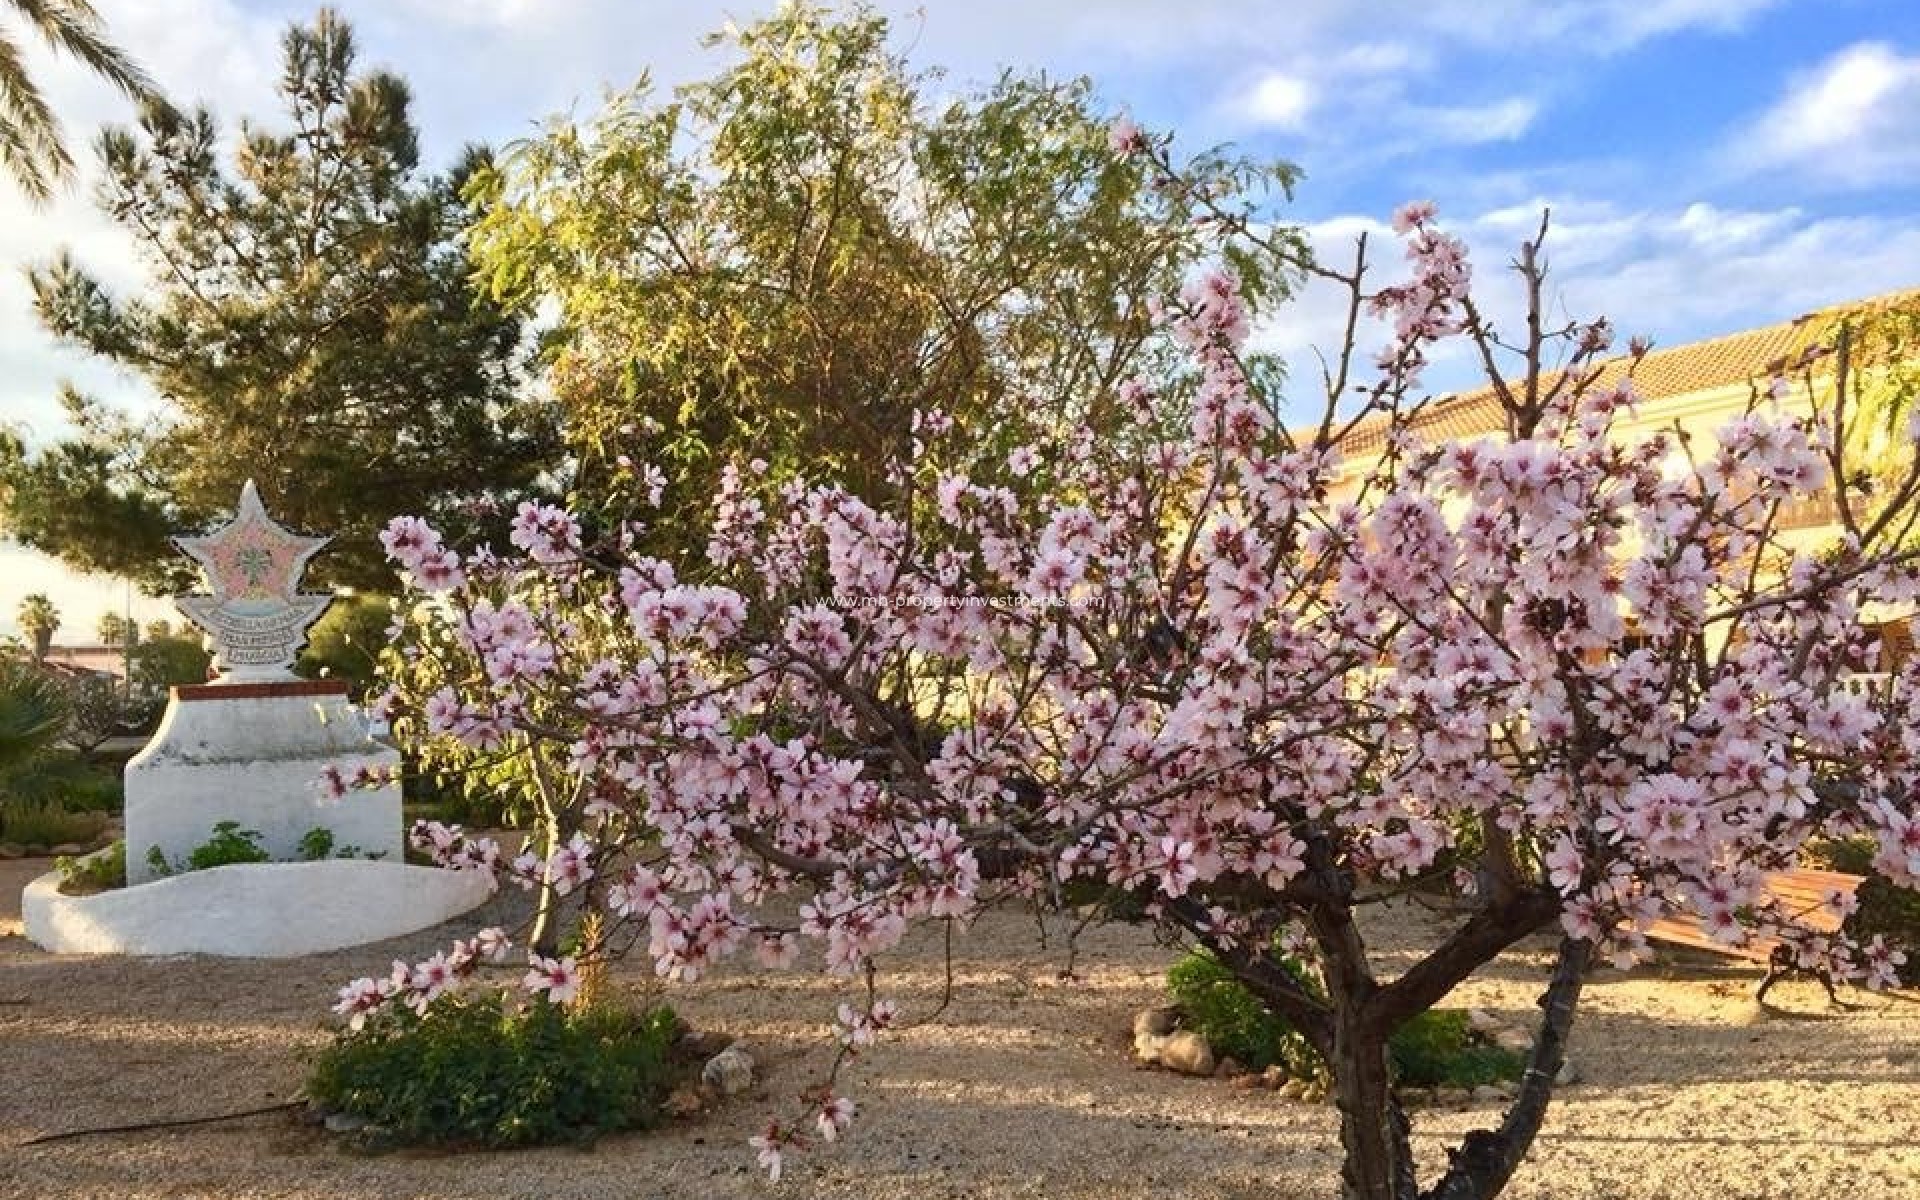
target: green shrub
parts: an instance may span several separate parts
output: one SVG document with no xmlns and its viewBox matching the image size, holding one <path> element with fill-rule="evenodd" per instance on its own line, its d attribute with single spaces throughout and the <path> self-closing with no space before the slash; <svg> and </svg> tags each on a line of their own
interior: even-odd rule
<svg viewBox="0 0 1920 1200">
<path fill-rule="evenodd" d="M 1843 927 L 1848 934 L 1864 941 L 1878 934 L 1907 953 L 1907 962 L 1897 970 L 1900 980 L 1906 986 L 1920 985 L 1920 892 L 1897 886 L 1872 867 L 1877 850 L 1875 839 L 1864 837 L 1819 842 L 1807 847 L 1806 857 L 1809 866 L 1866 877 L 1856 894 L 1859 906 Z"/>
<path fill-rule="evenodd" d="M 671 1081 L 668 1053 L 678 1023 L 668 1008 L 640 1014 L 605 1008 L 572 1012 L 542 1000 L 518 1008 L 507 1006 L 500 991 L 442 995 L 421 1015 L 397 1006 L 372 1018 L 360 1031 L 344 1033 L 317 1055 L 306 1085 L 307 1097 L 328 1108 L 361 1116 L 404 1143 L 475 1143 L 495 1148 L 586 1140 L 608 1131 L 652 1126 Z"/>
<path fill-rule="evenodd" d="M 1521 1055 L 1484 1039 L 1471 1025 L 1464 1009 L 1436 1009 L 1422 1012 L 1395 1031 L 1389 1041 L 1389 1056 L 1394 1078 L 1401 1086 L 1420 1087 L 1444 1086 L 1466 1088 L 1519 1079 L 1526 1065 Z"/>
<path fill-rule="evenodd" d="M 116 840 L 105 851 L 84 857 L 63 856 L 56 860 L 55 866 L 62 878 L 59 889 L 63 894 L 80 895 L 123 887 L 126 882 L 126 845 L 124 840 Z"/>
<path fill-rule="evenodd" d="M 1204 951 L 1194 951 L 1173 966 L 1168 973 L 1169 988 L 1189 1027 L 1202 1035 L 1216 1052 L 1255 1070 L 1278 1064 L 1295 1078 L 1324 1077 L 1325 1066 L 1309 1041 L 1286 1020 L 1272 1013 L 1221 964 Z M 1472 1028 L 1464 1010 L 1440 1009 L 1423 1012 L 1396 1030 L 1389 1039 L 1389 1060 L 1396 1082 L 1407 1087 L 1471 1087 L 1520 1077 L 1525 1065 L 1520 1055 L 1486 1041 Z M 1282 955 L 1276 961 L 1308 991 L 1320 995 L 1321 989 L 1302 962 Z"/>
<path fill-rule="evenodd" d="M 73 843 L 89 843 L 100 836 L 107 826 L 108 816 L 98 812 L 70 812 L 57 802 L 14 799 L 0 806 L 0 838 L 25 846 L 52 846 Z"/>
<path fill-rule="evenodd" d="M 191 871 L 203 870 L 226 865 L 270 861 L 271 856 L 260 844 L 261 835 L 258 831 L 241 829 L 237 821 L 228 820 L 216 823 L 210 839 L 191 851 L 182 870 Z"/>
<path fill-rule="evenodd" d="M 333 855 L 335 839 L 332 831 L 324 827 L 315 827 L 302 836 L 298 844 L 298 849 L 303 861 L 318 861 L 328 859 Z"/>
<path fill-rule="evenodd" d="M 1294 1077 L 1310 1077 L 1322 1071 L 1319 1058 L 1307 1039 L 1282 1018 L 1273 1014 L 1221 964 L 1205 951 L 1193 951 L 1168 971 L 1169 990 L 1186 1017 L 1188 1025 L 1203 1036 L 1218 1055 L 1232 1058 L 1251 1069 L 1260 1070 L 1277 1063 Z M 1280 958 L 1281 965 L 1312 991 L 1318 989 L 1297 959 Z"/>
</svg>

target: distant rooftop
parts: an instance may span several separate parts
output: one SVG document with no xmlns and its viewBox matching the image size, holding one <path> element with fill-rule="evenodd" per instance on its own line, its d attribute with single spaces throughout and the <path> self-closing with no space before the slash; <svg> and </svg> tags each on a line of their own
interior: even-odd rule
<svg viewBox="0 0 1920 1200">
<path fill-rule="evenodd" d="M 1669 399 L 1767 379 L 1776 373 L 1791 369 L 1817 348 L 1834 321 L 1843 316 L 1920 305 L 1920 288 L 1892 292 L 1816 310 L 1777 324 L 1648 352 L 1635 367 L 1630 356 L 1622 355 L 1603 362 L 1595 387 L 1609 388 L 1631 370 L 1636 395 L 1647 401 Z M 1427 405 L 1415 422 L 1414 428 L 1429 442 L 1443 442 L 1495 433 L 1505 427 L 1505 417 L 1491 386 L 1473 391 L 1444 396 Z M 1343 447 L 1349 454 L 1366 455 L 1381 449 L 1390 422 L 1383 416 L 1365 420 L 1344 441 Z M 1549 385 L 1558 375 L 1557 371 L 1542 379 Z"/>
</svg>

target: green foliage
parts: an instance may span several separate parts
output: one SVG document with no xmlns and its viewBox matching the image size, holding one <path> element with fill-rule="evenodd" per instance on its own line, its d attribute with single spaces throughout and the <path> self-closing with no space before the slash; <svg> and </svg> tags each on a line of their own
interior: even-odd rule
<svg viewBox="0 0 1920 1200">
<path fill-rule="evenodd" d="M 1277 1063 L 1296 1079 L 1324 1076 L 1326 1067 L 1309 1041 L 1286 1020 L 1272 1013 L 1222 965 L 1205 951 L 1193 951 L 1168 970 L 1169 989 L 1191 1028 L 1203 1035 L 1216 1052 L 1257 1070 Z M 1391 1033 L 1388 1046 L 1390 1067 L 1398 1085 L 1413 1087 L 1451 1086 L 1467 1088 L 1520 1077 L 1525 1063 L 1519 1055 L 1486 1041 L 1472 1027 L 1464 1010 L 1434 1009 L 1419 1014 Z M 1275 960 L 1310 993 L 1321 994 L 1320 986 L 1300 960 L 1276 954 Z"/>
<path fill-rule="evenodd" d="M 1148 313 L 1196 263 L 1225 257 L 1234 264 L 1257 314 L 1284 294 L 1290 267 L 1279 255 L 1206 218 L 1200 197 L 1269 221 L 1268 202 L 1291 187 L 1294 169 L 1204 153 L 1180 168 L 1183 185 L 1153 188 L 1145 162 L 1113 152 L 1111 123 L 1087 81 L 1008 75 L 969 91 L 911 72 L 891 44 L 888 20 L 863 6 L 834 10 L 799 2 L 727 36 L 738 55 L 719 75 L 658 97 L 645 78 L 585 124 L 560 119 L 475 176 L 467 194 L 481 211 L 472 234 L 476 266 L 496 297 L 523 308 L 556 301 L 560 317 L 546 348 L 580 470 L 576 502 L 620 511 L 649 489 L 622 461 L 653 465 L 665 473 L 665 501 L 647 519 L 654 551 L 689 545 L 726 464 L 763 458 L 771 481 L 802 472 L 876 500 L 888 493 L 879 465 L 913 433 L 913 413 L 936 407 L 959 420 L 962 442 L 983 453 L 1032 442 L 1045 460 L 1080 430 L 1110 428 L 1116 386 L 1133 375 L 1173 378 L 1179 359 Z M 1274 245 L 1296 244 L 1280 227 Z"/>
<path fill-rule="evenodd" d="M 107 826 L 108 818 L 99 812 L 71 812 L 58 803 L 10 798 L 0 804 L 0 838 L 20 845 L 49 847 L 71 843 L 88 843 L 100 836 Z"/>
<path fill-rule="evenodd" d="M 1278 1063 L 1293 1077 L 1312 1077 L 1322 1071 L 1319 1057 L 1305 1037 L 1284 1019 L 1274 1015 L 1223 966 L 1212 955 L 1197 950 L 1183 958 L 1168 971 L 1169 990 L 1193 1029 L 1202 1034 L 1218 1055 L 1229 1057 L 1256 1071 Z M 1278 962 L 1306 987 L 1316 987 L 1298 960 L 1282 957 Z"/>
<path fill-rule="evenodd" d="M 337 846 L 334 832 L 324 827 L 315 827 L 303 835 L 297 844 L 297 850 L 301 861 L 313 862 L 331 859 L 352 859 L 359 858 L 378 859 L 384 856 L 384 852 L 368 853 L 356 845 Z"/>
<path fill-rule="evenodd" d="M 1518 1080 L 1525 1067 L 1521 1055 L 1486 1040 L 1473 1029 L 1464 1009 L 1433 1009 L 1418 1014 L 1395 1031 L 1389 1041 L 1389 1056 L 1394 1078 L 1400 1086 L 1469 1088 L 1504 1081 Z"/>
<path fill-rule="evenodd" d="M 317 1055 L 306 1084 L 306 1095 L 328 1108 L 362 1116 L 404 1143 L 475 1143 L 497 1148 L 587 1140 L 605 1132 L 653 1126 L 670 1080 L 668 1049 L 675 1035 L 676 1019 L 665 1007 L 642 1014 L 599 1008 L 574 1013 L 542 1000 L 511 1009 L 499 991 L 442 995 L 421 1015 L 393 1005 L 358 1031 L 346 1032 Z"/>
<path fill-rule="evenodd" d="M 332 831 L 324 827 L 315 827 L 302 836 L 298 843 L 298 850 L 302 861 L 320 861 L 332 857 L 334 852 L 335 838 Z"/>
<path fill-rule="evenodd" d="M 25 596 L 16 611 L 16 622 L 28 639 L 33 659 L 36 664 L 44 661 L 50 649 L 53 635 L 61 624 L 60 614 L 50 600 L 43 592 Z"/>
<path fill-rule="evenodd" d="M 65 894 L 85 894 L 122 887 L 126 885 L 126 845 L 124 840 L 116 840 L 102 852 L 82 857 L 63 856 L 55 860 L 55 867 L 61 876 L 60 891 Z"/>
<path fill-rule="evenodd" d="M 190 852 L 182 870 L 193 871 L 234 864 L 271 861 L 271 856 L 260 844 L 261 835 L 258 831 L 241 829 L 237 821 L 227 820 L 216 823 L 211 838 Z"/>
<path fill-rule="evenodd" d="M 117 680 L 96 674 L 81 674 L 64 681 L 69 718 L 65 733 L 65 742 L 84 753 L 91 753 L 107 740 L 139 721 L 146 708 L 144 700 L 131 695 L 130 690 Z"/>
<path fill-rule="evenodd" d="M 67 697 L 59 682 L 45 672 L 18 662 L 0 660 L 0 778 L 23 769 L 50 751 L 63 734 L 69 718 Z M 0 781 L 0 793 L 4 793 L 5 783 Z"/>
<path fill-rule="evenodd" d="M 335 535 L 334 547 L 314 568 L 321 582 L 366 587 L 393 585 L 375 535 L 398 512 L 429 513 L 459 532 L 472 528 L 467 500 L 529 492 L 556 460 L 550 418 L 520 394 L 528 348 L 520 320 L 473 292 L 461 231 L 468 218 L 458 188 L 485 153 L 475 152 L 446 176 L 423 177 L 406 83 L 386 72 L 358 70 L 351 29 L 326 9 L 311 24 L 287 30 L 280 87 L 284 121 L 244 120 L 237 135 L 222 133 L 209 114 L 146 105 L 136 129 L 110 128 L 100 138 L 102 209 L 137 240 L 151 275 L 139 291 L 118 295 L 66 254 L 31 272 L 37 311 L 51 334 L 140 377 L 170 404 L 157 421 L 134 418 L 67 389 L 62 398 L 77 435 L 29 454 L 16 437 L 0 447 L 0 519 L 14 536 L 83 568 L 114 571 L 161 590 L 188 582 L 189 569 L 167 543 L 167 533 L 207 525 L 227 513 L 250 475 L 282 522 Z"/>
<path fill-rule="evenodd" d="M 391 600 L 381 594 L 363 593 L 336 597 L 320 620 L 311 629 L 307 643 L 295 666 L 296 673 L 307 678 L 328 678 L 347 682 L 355 699 L 363 697 L 373 682 L 380 655 L 388 643 L 386 633 L 392 619 Z"/>
<path fill-rule="evenodd" d="M 1865 940 L 1877 935 L 1906 952 L 1908 961 L 1897 970 L 1902 984 L 1920 987 L 1920 893 L 1894 884 L 1872 866 L 1877 849 L 1874 839 L 1863 837 L 1819 842 L 1807 847 L 1809 866 L 1863 876 L 1865 880 L 1856 893 L 1858 908 L 1845 924 L 1846 933 Z"/>
<path fill-rule="evenodd" d="M 129 659 L 134 690 L 151 704 L 163 704 L 168 689 L 175 686 L 205 683 L 212 658 L 199 639 L 185 636 L 164 635 L 150 637 L 130 650 Z"/>
</svg>

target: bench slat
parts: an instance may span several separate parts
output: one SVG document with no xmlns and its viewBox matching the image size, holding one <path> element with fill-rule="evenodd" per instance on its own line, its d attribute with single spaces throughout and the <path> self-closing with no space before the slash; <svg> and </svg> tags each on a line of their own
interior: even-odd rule
<svg viewBox="0 0 1920 1200">
<path fill-rule="evenodd" d="M 1759 898 L 1773 898 L 1777 911 L 1792 923 L 1811 932 L 1826 934 L 1838 932 L 1844 922 L 1824 905 L 1829 894 L 1853 895 L 1864 881 L 1864 877 L 1839 872 L 1798 868 L 1769 874 L 1763 878 Z M 1678 912 L 1657 920 L 1643 932 L 1650 939 L 1759 963 L 1769 962 L 1781 940 L 1772 937 L 1753 936 L 1740 946 L 1713 940 L 1697 916 Z"/>
</svg>

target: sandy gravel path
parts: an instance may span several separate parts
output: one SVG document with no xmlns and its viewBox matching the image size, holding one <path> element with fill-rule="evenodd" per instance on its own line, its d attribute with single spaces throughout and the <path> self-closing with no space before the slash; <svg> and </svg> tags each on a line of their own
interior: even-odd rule
<svg viewBox="0 0 1920 1200">
<path fill-rule="evenodd" d="M 470 923 L 356 950 L 275 963 L 182 958 L 144 961 L 50 956 L 27 944 L 0 913 L 0 1198 L 297 1197 L 316 1200 L 823 1197 L 923 1200 L 1027 1197 L 1226 1200 L 1321 1198 L 1335 1193 L 1334 1120 L 1329 1109 L 1134 1067 L 1124 1051 L 1130 1013 L 1159 999 L 1168 952 L 1140 929 L 1098 929 L 1082 940 L 1077 977 L 1060 979 L 1061 949 L 1039 947 L 1031 917 L 992 914 L 957 942 L 957 995 L 940 1019 L 895 1036 L 856 1068 L 853 1093 L 865 1111 L 849 1143 L 796 1161 L 777 1190 L 753 1170 L 744 1142 L 769 1116 L 784 1114 L 826 1063 L 833 990 L 816 977 L 733 971 L 672 994 L 694 1023 L 742 1037 L 768 1069 L 763 1086 L 713 1112 L 660 1133 L 609 1138 L 590 1151 L 358 1156 L 288 1117 L 20 1148 L 21 1139 L 73 1127 L 238 1110 L 294 1096 L 304 1052 L 324 1041 L 324 1012 L 341 980 L 425 954 Z M 1585 1082 L 1565 1091 L 1511 1196 L 1540 1200 L 1920 1200 L 1920 997 L 1866 997 L 1859 1012 L 1828 1014 L 1817 987 L 1790 985 L 1775 995 L 1804 1019 L 1762 1019 L 1748 999 L 1752 973 L 1694 966 L 1596 975 L 1573 1046 Z M 1463 989 L 1457 1000 L 1520 1017 L 1531 1008 L 1540 980 L 1539 955 L 1515 954 Z M 943 971 L 938 938 L 925 936 L 890 963 L 882 984 L 911 1017 L 937 1004 Z M 1445 1145 L 1492 1118 L 1488 1108 L 1416 1113 L 1417 1143 L 1431 1170 Z M 40 864 L 0 863 L 0 904 L 17 904 L 18 887 Z M 645 986 L 638 972 L 618 979 L 629 990 Z"/>
</svg>

